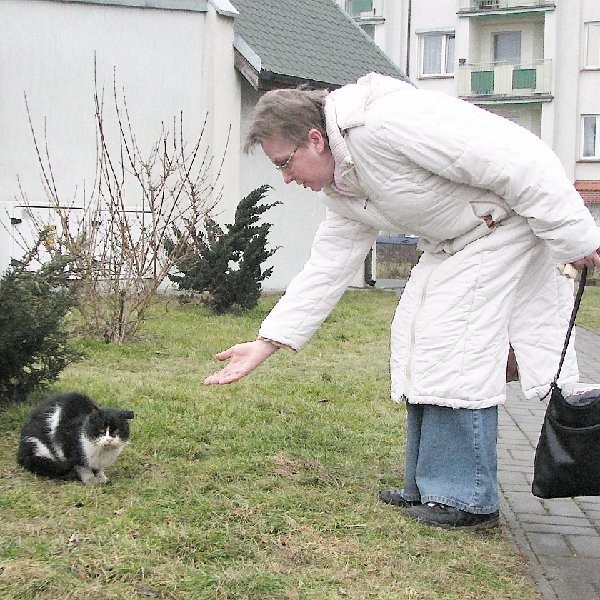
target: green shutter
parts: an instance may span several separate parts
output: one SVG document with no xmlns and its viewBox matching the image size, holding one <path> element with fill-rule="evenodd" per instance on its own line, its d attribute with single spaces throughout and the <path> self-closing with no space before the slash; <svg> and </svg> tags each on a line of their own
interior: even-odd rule
<svg viewBox="0 0 600 600">
<path fill-rule="evenodd" d="M 490 70 L 488 71 L 473 71 L 471 74 L 471 88 L 473 94 L 492 94 L 494 87 L 494 72 Z"/>
<path fill-rule="evenodd" d="M 512 85 L 513 89 L 534 89 L 536 86 L 536 69 L 514 69 L 512 77 Z"/>
</svg>

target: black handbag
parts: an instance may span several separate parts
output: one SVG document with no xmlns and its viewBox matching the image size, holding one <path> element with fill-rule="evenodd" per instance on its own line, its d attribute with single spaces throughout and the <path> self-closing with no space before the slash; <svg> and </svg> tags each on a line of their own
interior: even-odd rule
<svg viewBox="0 0 600 600">
<path fill-rule="evenodd" d="M 582 271 L 578 289 L 557 373 L 549 391 L 550 397 L 535 454 L 532 494 L 541 498 L 558 498 L 580 496 L 600 496 L 600 389 L 594 389 L 564 397 L 557 383 L 563 363 L 583 293 L 588 269 L 584 267 Z"/>
</svg>

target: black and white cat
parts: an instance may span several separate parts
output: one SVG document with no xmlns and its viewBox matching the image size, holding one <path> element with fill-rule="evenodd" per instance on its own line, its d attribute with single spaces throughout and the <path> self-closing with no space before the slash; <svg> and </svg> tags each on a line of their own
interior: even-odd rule
<svg viewBox="0 0 600 600">
<path fill-rule="evenodd" d="M 112 465 L 129 440 L 129 420 L 135 416 L 132 411 L 113 408 L 96 406 L 87 395 L 75 392 L 56 395 L 39 404 L 30 414 L 22 429 L 17 458 L 19 464 L 33 473 L 50 477 L 61 477 L 74 470 L 84 484 L 105 482 L 107 478 L 103 470 Z"/>
</svg>

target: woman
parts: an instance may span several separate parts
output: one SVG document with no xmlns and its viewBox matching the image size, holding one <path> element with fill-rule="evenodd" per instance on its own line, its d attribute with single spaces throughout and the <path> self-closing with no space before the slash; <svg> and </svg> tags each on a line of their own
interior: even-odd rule
<svg viewBox="0 0 600 600">
<path fill-rule="evenodd" d="M 285 180 L 325 193 L 326 217 L 316 233 L 308 263 L 288 286 L 285 294 L 264 321 L 256 341 L 238 344 L 216 356 L 229 364 L 205 380 L 205 384 L 231 383 L 248 374 L 282 346 L 297 351 L 309 340 L 342 295 L 380 231 L 416 234 L 423 254 L 411 274 L 401 298 L 391 328 L 392 400 L 407 402 L 408 418 L 404 489 L 380 492 L 380 501 L 400 506 L 407 517 L 437 527 L 492 527 L 498 524 L 498 495 L 496 466 L 497 406 L 505 401 L 505 370 L 509 344 L 513 346 L 526 399 L 544 395 L 556 369 L 572 305 L 573 284 L 556 265 L 570 263 L 576 268 L 600 266 L 600 231 L 552 151 L 536 136 L 507 120 L 450 96 L 416 89 L 407 82 L 372 73 L 331 93 L 298 89 L 269 91 L 258 102 L 245 150 L 259 144 Z M 575 353 L 570 347 L 559 384 L 567 392 L 579 381 Z"/>
</svg>

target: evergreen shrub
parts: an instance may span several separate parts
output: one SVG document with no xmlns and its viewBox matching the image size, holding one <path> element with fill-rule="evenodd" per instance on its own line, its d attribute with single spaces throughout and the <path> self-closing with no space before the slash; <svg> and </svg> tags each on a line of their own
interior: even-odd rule
<svg viewBox="0 0 600 600">
<path fill-rule="evenodd" d="M 57 254 L 33 269 L 37 253 L 37 247 L 19 261 L 14 260 L 0 279 L 0 388 L 0 404 L 23 401 L 34 390 L 54 381 L 66 365 L 80 357 L 79 353 L 68 345 L 68 335 L 64 325 L 64 319 L 70 309 L 76 305 L 76 290 L 69 280 L 70 257 Z M 46 237 L 43 233 L 40 240 Z"/>
<path fill-rule="evenodd" d="M 261 215 L 281 202 L 261 203 L 271 186 L 264 185 L 251 192 L 241 200 L 236 209 L 234 223 L 226 226 L 224 231 L 214 220 L 206 217 L 203 230 L 196 229 L 190 233 L 181 257 L 176 264 L 178 273 L 169 275 L 170 279 L 177 284 L 179 289 L 202 293 L 203 301 L 219 314 L 225 313 L 235 308 L 249 309 L 256 306 L 261 292 L 261 283 L 272 274 L 272 267 L 263 270 L 262 265 L 278 248 L 267 249 L 267 237 L 271 227 L 270 223 L 258 224 Z M 181 232 L 176 231 L 176 238 L 181 240 Z M 167 242 L 166 246 L 168 251 L 171 242 Z"/>
</svg>

